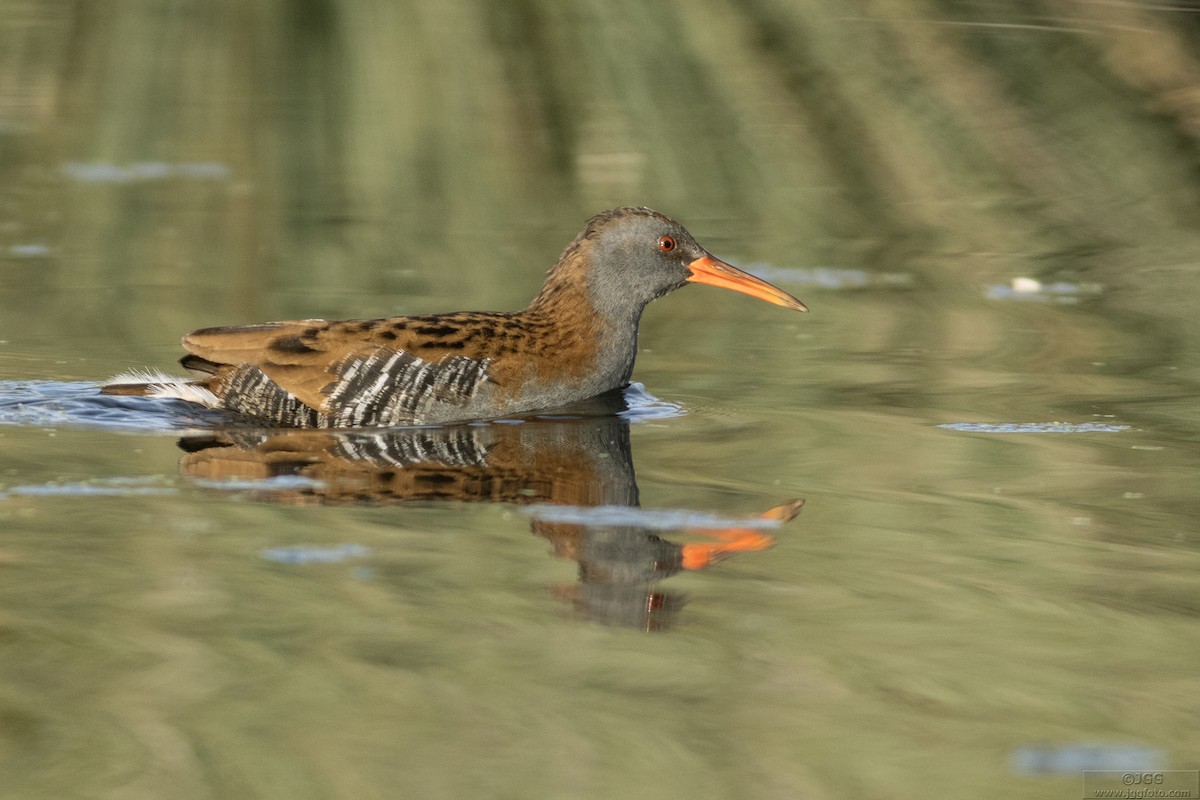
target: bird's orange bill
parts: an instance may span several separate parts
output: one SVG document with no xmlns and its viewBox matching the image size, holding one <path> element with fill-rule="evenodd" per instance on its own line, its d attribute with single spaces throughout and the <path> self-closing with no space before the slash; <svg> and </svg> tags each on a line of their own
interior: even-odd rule
<svg viewBox="0 0 1200 800">
<path fill-rule="evenodd" d="M 686 265 L 692 274 L 687 280 L 691 282 L 706 284 L 737 291 L 765 301 L 799 311 L 808 311 L 807 307 L 798 299 L 765 281 L 707 254 Z"/>
<path fill-rule="evenodd" d="M 731 529 L 722 530 L 716 534 L 717 542 L 686 543 L 681 548 L 681 568 L 687 570 L 700 570 L 728 557 L 734 553 L 766 550 L 774 545 L 775 538 L 761 531 L 750 529 Z"/>
<path fill-rule="evenodd" d="M 775 538 L 761 531 L 747 528 L 730 528 L 720 530 L 712 534 L 717 542 L 684 544 L 681 548 L 681 567 L 686 570 L 700 570 L 737 552 L 762 551 L 774 545 Z M 788 522 L 794 519 L 799 513 L 804 504 L 804 499 L 795 499 L 775 507 L 759 515 L 760 519 Z"/>
</svg>

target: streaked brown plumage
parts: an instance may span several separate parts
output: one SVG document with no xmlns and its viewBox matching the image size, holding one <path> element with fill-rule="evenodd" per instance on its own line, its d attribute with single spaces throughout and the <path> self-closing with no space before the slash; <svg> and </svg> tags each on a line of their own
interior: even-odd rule
<svg viewBox="0 0 1200 800">
<path fill-rule="evenodd" d="M 306 320 L 201 329 L 184 336 L 182 365 L 202 377 L 190 381 L 157 376 L 120 377 L 102 389 L 107 393 L 175 397 L 236 412 L 265 423 L 284 426 L 341 428 L 449 422 L 496 417 L 561 407 L 625 385 L 630 377 L 636 352 L 638 322 L 645 304 L 692 281 L 722 286 L 803 312 L 805 306 L 790 295 L 713 257 L 677 222 L 647 208 L 620 208 L 593 217 L 548 273 L 544 286 L 527 308 L 517 312 L 462 312 L 436 315 L 343 321 Z"/>
</svg>

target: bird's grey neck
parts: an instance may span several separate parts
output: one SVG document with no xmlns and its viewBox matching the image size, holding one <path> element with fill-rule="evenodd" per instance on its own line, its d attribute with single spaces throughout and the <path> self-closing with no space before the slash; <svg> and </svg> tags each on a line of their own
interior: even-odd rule
<svg viewBox="0 0 1200 800">
<path fill-rule="evenodd" d="M 568 353 L 583 345 L 589 353 L 587 370 L 576 379 L 563 385 L 564 397 L 555 398 L 556 402 L 570 403 L 627 385 L 631 376 L 637 351 L 637 329 L 642 309 L 625 307 L 612 314 L 590 306 L 587 314 L 580 315 L 578 305 L 574 314 L 563 313 L 552 304 L 536 303 L 524 312 L 526 320 L 542 330 L 541 341 L 556 343 L 563 353 Z M 575 302 L 582 302 L 582 297 L 576 295 Z"/>
<path fill-rule="evenodd" d="M 597 373 L 606 376 L 603 382 L 607 385 L 601 391 L 627 384 L 632 374 L 637 351 L 638 328 L 642 309 L 638 308 L 635 314 L 617 320 L 609 319 L 596 356 Z"/>
</svg>

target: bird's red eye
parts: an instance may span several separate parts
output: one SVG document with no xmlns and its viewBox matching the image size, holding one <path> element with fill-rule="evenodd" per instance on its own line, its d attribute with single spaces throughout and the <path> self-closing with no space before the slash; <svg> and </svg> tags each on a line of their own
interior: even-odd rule
<svg viewBox="0 0 1200 800">
<path fill-rule="evenodd" d="M 661 251 L 665 253 L 673 251 L 677 245 L 675 241 L 671 236 L 663 235 L 658 241 L 658 245 Z"/>
</svg>

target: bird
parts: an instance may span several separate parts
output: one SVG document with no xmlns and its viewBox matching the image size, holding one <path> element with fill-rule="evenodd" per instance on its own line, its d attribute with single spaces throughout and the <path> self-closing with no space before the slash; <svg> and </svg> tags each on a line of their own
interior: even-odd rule
<svg viewBox="0 0 1200 800">
<path fill-rule="evenodd" d="M 633 371 L 640 317 L 648 303 L 693 282 L 732 290 L 799 312 L 808 308 L 792 295 L 713 256 L 676 220 L 646 207 L 622 207 L 593 216 L 552 266 L 540 291 L 524 310 L 512 312 L 465 312 L 338 321 L 310 319 L 203 328 L 184 335 L 181 365 L 196 377 L 180 379 L 157 371 L 134 370 L 116 376 L 100 388 L 101 393 L 178 399 L 231 412 L 266 427 L 346 429 L 451 423 L 492 419 L 561 408 L 627 386 Z"/>
</svg>

